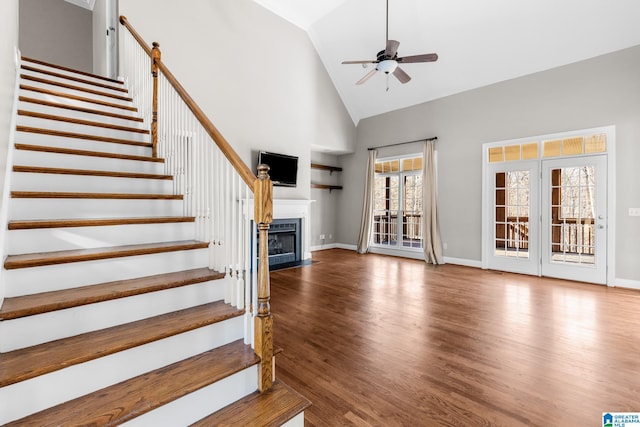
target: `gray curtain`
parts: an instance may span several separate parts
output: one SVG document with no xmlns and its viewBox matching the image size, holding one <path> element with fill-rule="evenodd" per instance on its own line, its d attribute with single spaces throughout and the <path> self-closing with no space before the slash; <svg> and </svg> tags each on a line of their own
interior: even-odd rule
<svg viewBox="0 0 640 427">
<path fill-rule="evenodd" d="M 361 225 L 357 248 L 357 252 L 361 254 L 367 253 L 369 251 L 373 221 L 374 188 L 375 180 L 375 166 L 377 150 L 370 150 L 369 152 L 366 176 L 365 189 L 363 205 Z"/>
<path fill-rule="evenodd" d="M 444 264 L 443 254 L 437 210 L 437 193 L 435 169 L 435 161 L 434 157 L 435 145 L 435 141 L 425 141 L 423 149 L 423 164 L 422 173 L 423 195 L 423 215 L 422 219 L 423 241 L 425 262 L 432 264 Z"/>
</svg>

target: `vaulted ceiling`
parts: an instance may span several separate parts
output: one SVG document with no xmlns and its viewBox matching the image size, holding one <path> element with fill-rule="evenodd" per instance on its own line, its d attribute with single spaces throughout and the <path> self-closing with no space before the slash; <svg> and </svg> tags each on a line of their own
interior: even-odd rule
<svg viewBox="0 0 640 427">
<path fill-rule="evenodd" d="M 389 0 L 389 38 L 400 41 L 399 56 L 438 52 L 439 60 L 434 63 L 403 64 L 402 68 L 413 78 L 409 83 L 402 85 L 394 78 L 378 73 L 362 86 L 354 84 L 372 68 L 365 69 L 360 65 L 342 65 L 341 61 L 373 59 L 385 45 L 385 0 L 254 0 L 307 32 L 354 121 L 464 91 L 571 63 L 640 44 L 640 0 Z"/>
</svg>

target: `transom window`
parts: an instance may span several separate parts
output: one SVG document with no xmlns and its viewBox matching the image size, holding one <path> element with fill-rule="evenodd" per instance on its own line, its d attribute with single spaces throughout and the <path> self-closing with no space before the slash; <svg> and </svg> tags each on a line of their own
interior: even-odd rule
<svg viewBox="0 0 640 427">
<path fill-rule="evenodd" d="M 410 250 L 422 250 L 423 245 L 422 238 L 422 156 L 413 155 L 408 157 L 380 159 L 375 164 L 374 221 L 372 244 L 376 246 Z"/>
</svg>

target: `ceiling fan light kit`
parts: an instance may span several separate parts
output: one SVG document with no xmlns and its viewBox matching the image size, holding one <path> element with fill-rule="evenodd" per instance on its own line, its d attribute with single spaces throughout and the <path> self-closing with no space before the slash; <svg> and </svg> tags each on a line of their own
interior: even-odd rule
<svg viewBox="0 0 640 427">
<path fill-rule="evenodd" d="M 388 35 L 388 19 L 389 13 L 388 0 L 386 0 L 386 47 L 376 55 L 376 60 L 343 61 L 342 64 L 361 64 L 364 68 L 369 64 L 376 64 L 376 68 L 368 73 L 355 83 L 361 85 L 371 78 L 378 70 L 387 75 L 393 74 L 403 85 L 412 79 L 403 69 L 399 67 L 399 63 L 410 63 L 433 62 L 438 61 L 438 55 L 434 53 L 428 54 L 415 55 L 404 57 L 398 57 L 397 51 L 400 43 L 395 40 L 389 40 Z"/>
<path fill-rule="evenodd" d="M 379 71 L 381 71 L 387 74 L 394 72 L 398 66 L 398 62 L 394 60 L 384 60 L 380 62 L 379 62 L 376 68 Z"/>
</svg>

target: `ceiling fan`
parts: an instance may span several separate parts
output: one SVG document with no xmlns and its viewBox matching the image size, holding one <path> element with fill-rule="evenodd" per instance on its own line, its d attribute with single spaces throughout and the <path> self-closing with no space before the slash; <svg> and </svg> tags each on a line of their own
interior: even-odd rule
<svg viewBox="0 0 640 427">
<path fill-rule="evenodd" d="M 436 62 L 439 56 L 435 53 L 398 57 L 397 51 L 400 43 L 395 40 L 389 40 L 388 33 L 389 11 L 388 0 L 386 0 L 386 45 L 385 49 L 378 52 L 375 60 L 347 61 L 343 61 L 342 64 L 362 64 L 364 67 L 367 64 L 376 64 L 376 67 L 355 83 L 361 85 L 370 79 L 377 71 L 381 71 L 387 75 L 392 74 L 403 84 L 408 82 L 412 79 L 403 69 L 399 67 L 399 64 L 429 62 Z"/>
</svg>

